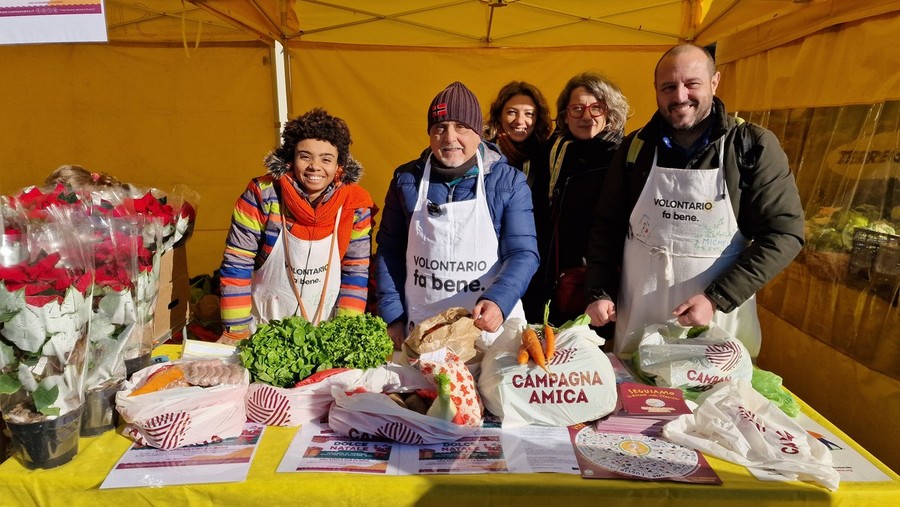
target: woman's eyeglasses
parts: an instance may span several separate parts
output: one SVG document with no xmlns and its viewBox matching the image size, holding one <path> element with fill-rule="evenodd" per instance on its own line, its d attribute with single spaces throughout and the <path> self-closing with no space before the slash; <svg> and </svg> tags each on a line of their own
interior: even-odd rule
<svg viewBox="0 0 900 507">
<path fill-rule="evenodd" d="M 607 105 L 603 102 L 596 102 L 588 105 L 580 104 L 572 104 L 567 107 L 567 111 L 570 117 L 575 118 L 582 118 L 585 112 L 587 110 L 591 117 L 595 118 L 606 114 L 608 111 Z"/>
</svg>

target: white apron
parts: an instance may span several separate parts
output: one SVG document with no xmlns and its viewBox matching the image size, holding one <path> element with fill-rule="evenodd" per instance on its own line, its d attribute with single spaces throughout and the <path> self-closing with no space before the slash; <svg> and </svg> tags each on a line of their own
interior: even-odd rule
<svg viewBox="0 0 900 507">
<path fill-rule="evenodd" d="M 336 234 L 342 211 L 342 207 L 337 213 L 332 234 L 319 240 L 310 241 L 298 239 L 289 232 L 289 225 L 282 224 L 282 229 L 271 252 L 261 267 L 254 272 L 251 283 L 252 316 L 251 331 L 255 330 L 257 324 L 300 314 L 314 325 L 331 317 L 340 291 L 340 260 Z"/>
<path fill-rule="evenodd" d="M 476 152 L 478 169 L 475 199 L 437 205 L 427 200 L 431 167 L 429 156 L 419 187 L 417 201 L 411 216 L 408 238 L 405 291 L 408 319 L 407 334 L 420 322 L 452 307 L 462 307 L 471 311 L 482 294 L 494 281 L 499 271 L 498 239 L 494 229 L 485 193 L 483 161 L 480 152 Z M 526 317 L 520 300 L 507 317 Z M 482 332 L 482 340 L 489 346 L 503 328 L 494 333 Z"/>
<path fill-rule="evenodd" d="M 750 241 L 740 233 L 726 186 L 723 165 L 723 141 L 719 141 L 719 169 L 702 170 L 659 167 L 656 162 L 656 152 L 646 184 L 630 216 L 628 237 L 625 242 L 614 350 L 617 355 L 630 356 L 637 348 L 646 325 L 664 323 L 674 318 L 671 312 L 689 297 L 701 293 L 719 275 L 733 265 Z M 754 295 L 731 313 L 715 312 L 713 320 L 733 336 L 741 340 L 754 358 L 758 355 L 761 336 Z"/>
</svg>

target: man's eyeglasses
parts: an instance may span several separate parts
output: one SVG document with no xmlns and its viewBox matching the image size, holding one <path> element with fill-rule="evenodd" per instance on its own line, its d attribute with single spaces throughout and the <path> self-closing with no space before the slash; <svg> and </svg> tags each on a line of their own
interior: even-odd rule
<svg viewBox="0 0 900 507">
<path fill-rule="evenodd" d="M 567 111 L 570 117 L 575 118 L 582 118 L 586 110 L 588 111 L 591 117 L 595 118 L 606 114 L 608 111 L 607 105 L 603 102 L 596 102 L 588 105 L 580 104 L 572 104 L 567 107 Z"/>
</svg>

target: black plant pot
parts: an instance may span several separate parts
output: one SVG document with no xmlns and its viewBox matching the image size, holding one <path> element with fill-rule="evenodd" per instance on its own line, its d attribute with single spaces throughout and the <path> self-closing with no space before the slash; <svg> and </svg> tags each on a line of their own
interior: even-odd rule
<svg viewBox="0 0 900 507">
<path fill-rule="evenodd" d="M 130 359 L 125 359 L 126 371 L 126 378 L 129 380 L 134 373 L 151 365 L 152 361 L 151 353 L 147 352 L 146 354 Z"/>
<path fill-rule="evenodd" d="M 78 449 L 81 420 L 83 409 L 80 407 L 55 419 L 41 422 L 20 424 L 7 420 L 6 423 L 11 433 L 13 448 L 16 456 L 26 468 L 33 469 L 41 468 L 46 469 L 58 467 L 72 460 L 77 453 Z"/>
<path fill-rule="evenodd" d="M 85 391 L 85 399 L 80 431 L 80 435 L 84 437 L 95 436 L 116 428 L 118 424 L 118 413 L 115 407 L 115 401 L 116 393 L 123 388 L 123 379 L 104 388 Z"/>
<path fill-rule="evenodd" d="M 8 430 L 6 428 L 6 424 L 0 416 L 0 463 L 3 463 L 7 458 L 11 457 L 13 451 L 11 444 Z"/>
</svg>

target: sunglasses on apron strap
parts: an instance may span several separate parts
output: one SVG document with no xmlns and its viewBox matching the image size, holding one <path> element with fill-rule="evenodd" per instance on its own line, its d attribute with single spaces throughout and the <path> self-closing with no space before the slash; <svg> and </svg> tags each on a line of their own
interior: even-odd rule
<svg viewBox="0 0 900 507">
<path fill-rule="evenodd" d="M 442 208 L 437 204 L 429 200 L 428 200 L 426 204 L 426 208 L 429 216 L 438 217 L 442 216 L 443 212 Z"/>
</svg>

